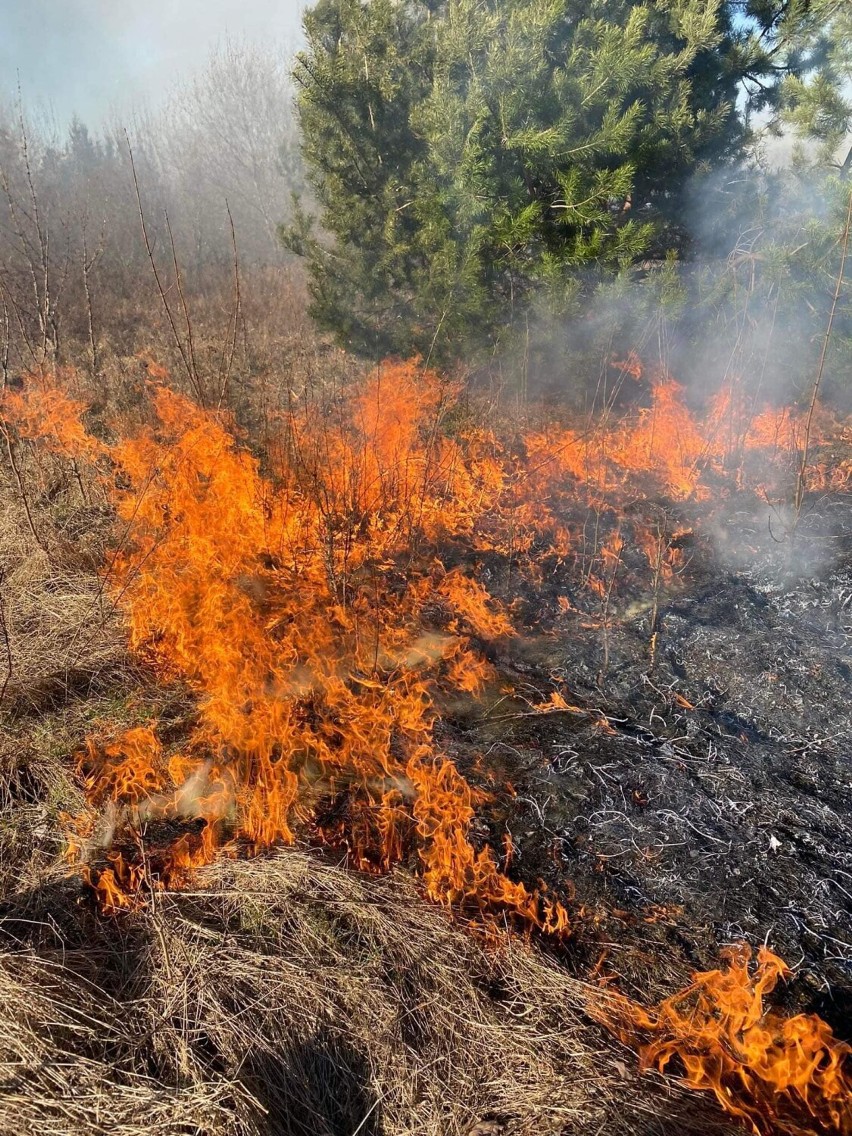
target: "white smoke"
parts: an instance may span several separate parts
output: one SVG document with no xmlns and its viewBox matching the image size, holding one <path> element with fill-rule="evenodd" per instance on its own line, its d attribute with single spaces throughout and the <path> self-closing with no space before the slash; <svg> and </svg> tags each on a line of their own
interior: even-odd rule
<svg viewBox="0 0 852 1136">
<path fill-rule="evenodd" d="M 118 4 L 111 0 L 0 0 L 0 98 L 13 99 L 19 74 L 25 103 L 50 107 L 60 124 L 69 121 L 75 114 L 95 128 L 114 117 L 124 118 L 143 105 L 157 107 L 164 93 L 179 80 L 199 69 L 214 48 L 227 38 L 268 46 L 273 42 L 289 43 L 298 37 L 304 3 L 300 0 L 155 0 L 134 4 Z"/>
</svg>

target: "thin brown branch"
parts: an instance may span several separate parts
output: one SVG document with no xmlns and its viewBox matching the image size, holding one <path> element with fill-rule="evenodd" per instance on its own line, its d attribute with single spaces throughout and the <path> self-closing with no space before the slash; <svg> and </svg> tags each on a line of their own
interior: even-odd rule
<svg viewBox="0 0 852 1136">
<path fill-rule="evenodd" d="M 10 466 L 16 482 L 30 532 L 39 548 L 48 556 L 48 550 L 36 528 L 20 468 L 15 457 L 14 446 L 8 425 L 0 417 L 0 431 L 3 435 Z"/>
<path fill-rule="evenodd" d="M 825 336 L 823 342 L 817 371 L 813 385 L 806 421 L 801 460 L 798 472 L 794 503 L 795 510 L 794 529 L 798 525 L 805 494 L 810 445 L 814 414 L 824 374 L 827 357 L 832 337 L 836 315 L 843 289 L 852 223 L 852 192 L 850 192 L 846 219 L 841 241 L 841 258 Z"/>
<path fill-rule="evenodd" d="M 203 408 L 206 404 L 203 388 L 199 375 L 195 354 L 193 327 L 190 313 L 184 290 L 175 241 L 168 213 L 164 210 L 164 217 L 167 231 L 169 238 L 176 285 L 186 327 L 186 334 L 187 356 L 191 370 L 191 376 L 194 389 L 199 402 Z"/>
<path fill-rule="evenodd" d="M 129 136 L 125 130 L 125 136 L 144 244 L 158 292 L 177 348 L 187 374 L 190 385 L 199 403 L 203 406 L 203 396 L 196 383 L 196 376 L 185 346 L 179 333 L 155 259 L 146 221 L 134 156 Z"/>
<path fill-rule="evenodd" d="M 0 639 L 2 643 L 5 660 L 4 678 L 0 687 L 0 705 L 3 701 L 13 674 L 14 667 L 12 650 L 6 614 L 5 601 L 2 589 L 4 581 L 4 573 L 0 568 Z"/>
<path fill-rule="evenodd" d="M 219 394 L 217 404 L 217 410 L 221 408 L 227 397 L 234 360 L 236 355 L 239 323 L 242 310 L 240 268 L 238 248 L 234 223 L 229 203 L 225 201 L 229 222 L 233 255 L 234 285 L 234 304 L 232 317 L 229 326 L 229 340 L 223 347 Z"/>
</svg>

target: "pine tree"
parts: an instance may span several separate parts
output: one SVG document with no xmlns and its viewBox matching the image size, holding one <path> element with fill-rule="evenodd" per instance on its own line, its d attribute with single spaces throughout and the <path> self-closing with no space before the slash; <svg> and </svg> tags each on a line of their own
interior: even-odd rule
<svg viewBox="0 0 852 1136">
<path fill-rule="evenodd" d="M 852 172 L 852 29 L 852 5 L 846 0 L 812 0 L 805 11 L 787 27 L 781 29 L 788 46 L 788 54 L 797 63 L 782 86 L 782 107 L 786 120 L 799 134 L 819 143 L 818 158 L 824 165 L 838 165 L 848 177 Z"/>
<path fill-rule="evenodd" d="M 320 324 L 334 329 L 343 339 L 371 352 L 380 327 L 382 341 L 400 349 L 416 316 L 415 293 L 417 224 L 412 205 L 427 157 L 427 143 L 413 133 L 411 122 L 413 110 L 429 94 L 435 47 L 428 6 L 383 0 L 363 4 L 358 0 L 320 0 L 304 19 L 309 48 L 299 55 L 295 76 L 301 89 L 300 108 L 304 155 L 322 211 L 323 234 L 317 238 L 300 209 L 284 238 L 294 250 L 309 256 L 315 314 Z"/>
<path fill-rule="evenodd" d="M 418 350 L 438 356 L 495 344 L 503 325 L 516 323 L 534 297 L 546 294 L 554 310 L 564 310 L 605 275 L 689 244 L 683 220 L 683 189 L 696 172 L 737 156 L 747 136 L 735 105 L 747 49 L 723 0 L 419 0 L 321 0 L 305 19 L 308 45 L 296 64 L 305 152 L 320 207 L 322 230 L 315 234 L 302 216 L 285 239 L 310 259 L 316 318 L 354 347 L 371 352 Z"/>
</svg>

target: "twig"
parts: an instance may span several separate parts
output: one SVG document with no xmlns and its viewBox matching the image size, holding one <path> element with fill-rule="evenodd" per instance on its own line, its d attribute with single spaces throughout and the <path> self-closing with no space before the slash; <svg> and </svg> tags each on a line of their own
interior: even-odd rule
<svg viewBox="0 0 852 1136">
<path fill-rule="evenodd" d="M 2 389 L 5 390 L 8 386 L 11 342 L 10 329 L 10 323 L 8 305 L 4 294 L 2 298 L 3 317 L 2 324 L 2 355 L 0 355 L 0 370 L 2 370 Z"/>
<path fill-rule="evenodd" d="M 164 210 L 164 217 L 170 244 L 176 284 L 186 326 L 187 355 L 191 369 L 193 382 L 201 406 L 205 405 L 202 385 L 199 377 L 195 354 L 193 328 L 188 305 L 185 297 L 176 246 L 168 212 Z"/>
<path fill-rule="evenodd" d="M 82 248 L 82 273 L 87 315 L 87 324 L 92 362 L 92 376 L 97 376 L 99 363 L 93 304 L 90 280 L 90 273 L 104 252 L 104 233 L 102 229 L 100 244 L 90 259 L 87 244 L 85 221 L 81 226 Z"/>
<path fill-rule="evenodd" d="M 602 602 L 603 657 L 601 668 L 597 677 L 598 686 L 602 687 L 609 668 L 610 650 L 610 617 L 612 596 L 619 568 L 622 562 L 623 543 L 620 533 L 617 529 L 615 545 L 618 550 L 613 552 L 615 560 Z M 601 555 L 605 554 L 608 550 L 604 548 Z"/>
<path fill-rule="evenodd" d="M 234 223 L 228 200 L 225 203 L 229 221 L 233 254 L 234 286 L 234 305 L 232 318 L 229 325 L 230 343 L 223 346 L 221 375 L 217 409 L 220 409 L 227 398 L 233 364 L 237 347 L 239 321 L 242 309 L 239 255 Z"/>
<path fill-rule="evenodd" d="M 4 437 L 9 463 L 16 481 L 30 532 L 39 548 L 48 556 L 48 551 L 35 526 L 34 521 L 20 468 L 17 463 L 15 456 L 11 433 L 7 423 L 0 417 L 0 430 Z"/>
<path fill-rule="evenodd" d="M 51 327 L 53 331 L 53 351 L 57 349 L 56 323 L 51 301 L 50 282 L 50 249 L 49 234 L 43 226 L 30 158 L 28 137 L 23 108 L 23 102 L 19 80 L 18 93 L 18 116 L 23 163 L 32 212 L 16 203 L 6 175 L 2 173 L 2 183 L 6 195 L 14 230 L 18 238 L 30 274 L 41 340 L 41 347 L 38 361 L 42 366 L 47 358 Z M 34 229 L 37 246 L 25 234 L 21 214 Z"/>
<path fill-rule="evenodd" d="M 652 565 L 652 606 L 649 618 L 649 672 L 655 670 L 658 636 L 660 586 L 662 579 L 662 569 L 665 547 L 669 544 L 666 540 L 663 523 L 659 520 L 657 528 L 656 540 L 654 548 L 654 559 Z"/>
<path fill-rule="evenodd" d="M 39 367 L 39 361 L 35 345 L 27 328 L 26 322 L 20 305 L 8 288 L 3 276 L 0 274 L 0 289 L 3 295 L 4 312 L 8 315 L 8 304 L 11 304 L 21 336 L 22 341 L 32 361 L 34 367 Z M 6 351 L 7 359 L 11 343 L 6 341 Z M 2 180 L 2 174 L 0 174 L 0 180 Z M 4 382 L 7 375 L 4 374 Z"/>
<path fill-rule="evenodd" d="M 133 152 L 128 133 L 125 129 L 125 135 L 142 232 L 146 251 L 161 301 L 179 353 L 193 391 L 201 406 L 204 406 L 203 392 L 198 388 L 196 373 L 179 332 L 157 267 L 147 227 Z"/>
<path fill-rule="evenodd" d="M 834 325 L 836 314 L 843 288 L 852 222 L 852 192 L 850 192 L 846 220 L 841 242 L 841 260 L 818 367 L 812 390 L 806 422 L 801 461 L 798 473 L 795 497 L 795 518 L 793 524 L 793 533 L 798 525 L 805 493 L 807 469 L 813 418 L 823 376 Z"/>
<path fill-rule="evenodd" d="M 0 705 L 3 701 L 13 674 L 13 657 L 6 615 L 5 604 L 2 588 L 4 581 L 4 573 L 0 567 L 0 636 L 2 640 L 5 657 L 5 672 L 3 681 L 0 687 Z"/>
</svg>

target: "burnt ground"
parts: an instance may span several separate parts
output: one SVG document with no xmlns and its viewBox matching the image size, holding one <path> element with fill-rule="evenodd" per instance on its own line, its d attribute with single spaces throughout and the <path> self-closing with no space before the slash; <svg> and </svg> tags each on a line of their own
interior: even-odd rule
<svg viewBox="0 0 852 1136">
<path fill-rule="evenodd" d="M 490 816 L 494 843 L 509 829 L 515 848 L 511 873 L 568 892 L 580 923 L 576 949 L 579 970 L 595 964 L 622 989 L 646 1000 L 669 992 L 693 970 L 717 966 L 720 948 L 735 941 L 766 942 L 796 969 L 796 978 L 782 995 L 789 1008 L 816 1010 L 847 1040 L 852 1032 L 852 495 L 808 500 L 792 537 L 778 512 L 759 500 L 727 502 L 711 511 L 687 506 L 666 514 L 669 531 L 692 529 L 682 567 L 657 593 L 656 641 L 652 644 L 653 597 L 637 589 L 629 567 L 638 560 L 625 525 L 623 585 L 613 590 L 609 612 L 590 619 L 594 607 L 580 598 L 575 565 L 552 564 L 521 606 L 522 635 L 501 647 L 495 658 L 502 679 L 515 687 L 512 696 L 495 692 L 486 711 L 445 715 L 440 741 L 466 769 L 489 767 L 515 787 L 511 806 Z M 503 563 L 481 564 L 482 579 L 497 593 L 514 590 Z M 533 712 L 555 690 L 582 711 Z M 573 610 L 561 611 L 557 596 L 568 596 Z M 643 503 L 637 511 L 659 515 L 657 507 Z"/>
<path fill-rule="evenodd" d="M 60 637 L 71 635 L 52 615 L 55 596 L 90 620 L 95 578 L 84 576 L 76 607 L 64 598 L 72 582 L 49 578 L 31 600 L 50 615 L 51 639 L 34 615 L 30 630 L 45 680 L 31 681 L 12 702 L 16 722 L 5 738 L 9 788 L 0 793 L 0 992 L 0 1058 L 27 1070 L 27 1121 L 4 1123 L 0 1090 L 0 1132 L 101 1132 L 101 1108 L 123 1109 L 125 1081 L 136 1095 L 109 1131 L 139 1132 L 138 1116 L 160 1132 L 197 1131 L 202 1108 L 211 1110 L 210 1133 L 314 1132 L 317 1127 L 265 1128 L 262 1083 L 281 1083 L 283 1100 L 300 1068 L 311 1118 L 318 1073 L 302 1055 L 331 1021 L 345 1040 L 359 1023 L 353 1058 L 335 1053 L 345 1086 L 373 1085 L 374 1069 L 387 1070 L 376 1111 L 376 1131 L 468 1134 L 495 1110 L 523 1115 L 511 1132 L 670 1134 L 733 1130 L 709 1096 L 693 1093 L 685 1113 L 656 1080 L 633 1076 L 634 1059 L 588 1020 L 580 998 L 566 1010 L 571 975 L 600 977 L 647 1005 L 686 985 L 692 971 L 717 966 L 725 944 L 766 942 L 796 968 L 796 977 L 776 996 L 786 1009 L 816 1011 L 847 1040 L 852 1027 L 852 494 L 808 499 L 794 538 L 783 513 L 745 494 L 693 506 L 646 496 L 618 509 L 565 505 L 577 553 L 557 560 L 544 544 L 529 567 L 490 553 L 473 563 L 468 542 L 437 550 L 446 568 L 461 563 L 510 606 L 518 635 L 483 647 L 497 675 L 483 697 L 444 703 L 435 741 L 472 780 L 494 789 L 476 832 L 498 850 L 510 832 L 515 853 L 505 870 L 531 883 L 542 880 L 572 908 L 577 933 L 554 959 L 518 951 L 535 969 L 526 985 L 488 983 L 481 1010 L 499 1023 L 486 1055 L 469 985 L 487 963 L 466 961 L 480 946 L 418 897 L 411 880 L 372 940 L 375 919 L 403 874 L 381 882 L 336 868 L 339 850 L 273 852 L 251 861 L 220 860 L 188 890 L 161 894 L 145 911 L 102 919 L 79 878 L 69 879 L 55 861 L 63 848 L 61 814 L 82 807 L 68 758 L 97 723 L 156 721 L 164 743 L 185 737 L 197 714 L 194 698 L 128 662 L 123 635 L 84 667 L 54 675 Z M 608 601 L 588 586 L 597 551 L 619 526 L 625 542 Z M 395 1026 L 433 1008 L 448 1017 L 403 1069 L 393 1061 L 416 1052 Z M 642 535 L 652 531 L 679 553 L 670 576 L 655 589 Z M 503 1076 L 507 1049 L 529 1011 L 530 1048 L 517 1059 L 524 1076 Z M 441 1087 L 428 1124 L 423 1123 L 418 1076 Z M 234 1085 L 254 1095 L 246 1122 L 234 1122 Z M 428 967 L 411 962 L 411 919 L 425 923 L 420 942 Z M 452 970 L 438 995 L 433 989 L 433 957 Z M 102 1010 L 108 997 L 108 1030 L 80 1035 Z M 353 1109 L 360 1119 L 373 1105 L 353 1089 Z M 556 692 L 572 707 L 537 711 Z M 360 1124 L 347 1114 L 331 1132 L 350 1133 Z M 80 1096 L 80 1060 L 91 1075 L 92 1088 Z M 140 1069 L 156 1102 L 138 1094 Z M 71 1023 L 56 1020 L 56 1005 L 70 1006 Z M 41 967 L 55 968 L 57 987 L 44 983 Z M 448 1055 L 438 1078 L 432 1070 L 439 1050 Z M 336 928 L 340 903 L 347 904 L 346 927 Z M 562 1035 L 575 1050 L 552 1049 Z M 319 1077 L 329 1066 L 323 1041 Z"/>
</svg>

